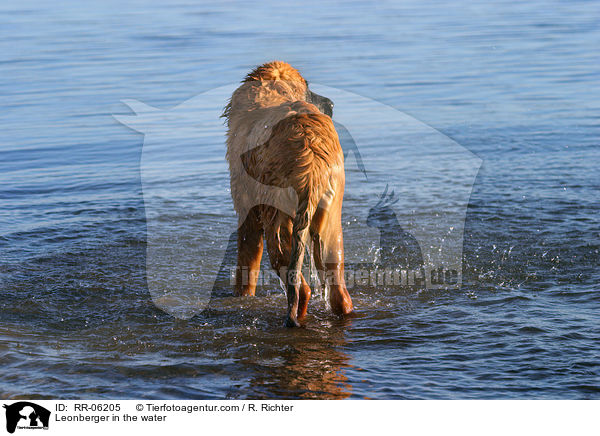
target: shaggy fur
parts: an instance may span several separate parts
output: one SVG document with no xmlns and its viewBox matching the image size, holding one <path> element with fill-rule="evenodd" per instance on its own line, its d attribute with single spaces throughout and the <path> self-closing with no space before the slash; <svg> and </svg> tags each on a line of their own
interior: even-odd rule
<svg viewBox="0 0 600 436">
<path fill-rule="evenodd" d="M 258 67 L 247 75 L 242 84 L 233 94 L 224 112 L 228 124 L 227 151 L 231 180 L 231 191 L 235 208 L 239 218 L 238 241 L 238 262 L 235 295 L 254 295 L 263 247 L 263 235 L 266 240 L 271 265 L 286 284 L 288 307 L 286 326 L 297 326 L 306 313 L 311 291 L 301 272 L 305 245 L 310 234 L 314 245 L 314 259 L 323 284 L 326 280 L 330 288 L 330 301 L 333 312 L 344 314 L 352 312 L 352 303 L 344 282 L 343 239 L 341 225 L 341 211 L 345 179 L 343 156 L 338 137 L 331 118 L 307 101 L 330 101 L 309 91 L 306 80 L 287 63 L 276 61 Z"/>
</svg>

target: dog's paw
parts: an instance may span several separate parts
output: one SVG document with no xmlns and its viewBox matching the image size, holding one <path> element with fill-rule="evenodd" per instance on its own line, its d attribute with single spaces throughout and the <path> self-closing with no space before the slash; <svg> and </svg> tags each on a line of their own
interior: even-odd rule
<svg viewBox="0 0 600 436">
<path fill-rule="evenodd" d="M 285 326 L 289 328 L 300 327 L 301 327 L 301 325 L 298 321 L 297 319 L 293 319 L 292 317 L 288 316 L 285 322 Z"/>
</svg>

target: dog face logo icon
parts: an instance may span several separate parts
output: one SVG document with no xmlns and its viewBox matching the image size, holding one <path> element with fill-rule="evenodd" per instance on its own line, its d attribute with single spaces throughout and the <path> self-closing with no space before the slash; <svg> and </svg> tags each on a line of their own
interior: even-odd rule
<svg viewBox="0 0 600 436">
<path fill-rule="evenodd" d="M 9 433 L 14 433 L 17 428 L 22 429 L 48 429 L 50 416 L 51 412 L 43 407 L 31 402 L 22 401 L 9 405 L 2 405 L 6 410 L 6 428 Z"/>
</svg>

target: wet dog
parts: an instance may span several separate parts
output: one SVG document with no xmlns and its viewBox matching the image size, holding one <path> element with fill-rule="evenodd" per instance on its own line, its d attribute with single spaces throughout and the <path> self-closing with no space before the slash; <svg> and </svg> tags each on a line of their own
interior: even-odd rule
<svg viewBox="0 0 600 436">
<path fill-rule="evenodd" d="M 331 118 L 333 107 L 331 100 L 311 92 L 306 81 L 298 71 L 285 62 L 275 61 L 257 67 L 246 76 L 226 107 L 223 114 L 227 119 L 227 159 L 229 163 L 232 196 L 238 219 L 237 261 L 235 295 L 254 296 L 265 239 L 271 265 L 285 284 L 288 303 L 286 325 L 290 327 L 299 326 L 299 322 L 306 314 L 311 291 L 301 272 L 306 244 L 311 237 L 313 245 L 313 257 L 322 282 L 328 286 L 330 306 L 335 313 L 348 314 L 354 309 L 344 281 L 344 258 L 341 213 L 345 181 L 343 153 Z"/>
</svg>

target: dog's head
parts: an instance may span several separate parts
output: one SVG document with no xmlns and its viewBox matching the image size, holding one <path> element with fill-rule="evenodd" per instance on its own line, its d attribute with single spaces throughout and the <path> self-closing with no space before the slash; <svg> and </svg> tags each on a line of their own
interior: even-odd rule
<svg viewBox="0 0 600 436">
<path fill-rule="evenodd" d="M 311 91 L 310 91 L 307 86 L 306 101 L 313 104 L 323 113 L 332 118 L 333 113 L 333 109 L 334 103 L 328 98 L 317 94 Z"/>
<path fill-rule="evenodd" d="M 287 63 L 280 61 L 273 61 L 259 66 L 250 72 L 244 79 L 241 86 L 236 93 L 242 89 L 244 98 L 262 95 L 261 92 L 249 92 L 246 88 L 250 87 L 255 88 L 254 85 L 259 84 L 263 87 L 267 86 L 285 95 L 285 101 L 305 101 L 314 105 L 323 113 L 331 117 L 333 113 L 333 102 L 327 98 L 310 91 L 308 83 L 297 70 Z M 232 105 L 236 96 L 235 92 L 230 104 L 225 109 L 223 116 L 228 117 L 232 109 Z"/>
</svg>

